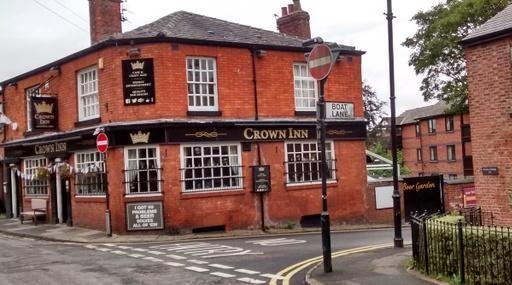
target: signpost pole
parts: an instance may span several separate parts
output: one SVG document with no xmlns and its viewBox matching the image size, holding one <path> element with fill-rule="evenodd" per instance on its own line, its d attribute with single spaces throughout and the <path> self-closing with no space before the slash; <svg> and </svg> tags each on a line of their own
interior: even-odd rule
<svg viewBox="0 0 512 285">
<path fill-rule="evenodd" d="M 107 152 L 105 152 L 104 155 L 104 163 L 103 168 L 104 166 L 103 183 L 103 187 L 105 187 L 106 208 L 105 212 L 106 222 L 106 231 L 107 237 L 112 237 L 111 212 L 110 214 L 110 199 L 108 183 L 107 158 Z"/>
<path fill-rule="evenodd" d="M 322 242 L 324 273 L 332 272 L 331 248 L 330 229 L 330 219 L 328 211 L 327 198 L 327 177 L 328 169 L 326 159 L 326 141 L 325 110 L 324 87 L 326 78 L 318 81 L 319 91 L 319 99 L 317 103 L 318 136 L 318 144 L 320 147 L 321 169 L 321 179 L 322 201 L 321 226 L 322 234 Z"/>
</svg>

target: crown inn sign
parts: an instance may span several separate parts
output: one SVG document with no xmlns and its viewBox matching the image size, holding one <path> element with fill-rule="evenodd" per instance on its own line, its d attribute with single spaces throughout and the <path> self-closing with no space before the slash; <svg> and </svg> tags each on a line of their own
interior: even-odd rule
<svg viewBox="0 0 512 285">
<path fill-rule="evenodd" d="M 44 96 L 42 97 L 31 97 L 30 101 L 32 130 L 44 130 L 57 129 L 58 127 L 57 97 L 53 96 Z"/>
</svg>

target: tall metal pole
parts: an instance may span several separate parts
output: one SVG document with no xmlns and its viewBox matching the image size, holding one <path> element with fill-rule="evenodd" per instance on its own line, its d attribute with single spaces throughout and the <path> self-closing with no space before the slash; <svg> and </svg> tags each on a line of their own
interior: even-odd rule
<svg viewBox="0 0 512 285">
<path fill-rule="evenodd" d="M 326 150 L 325 152 L 326 144 L 325 108 L 324 89 L 325 79 L 319 81 L 319 99 L 317 105 L 317 118 L 318 122 L 317 129 L 319 135 L 317 136 L 319 141 L 318 144 L 320 147 L 321 171 L 322 204 L 321 222 L 322 238 L 323 263 L 324 267 L 324 272 L 327 273 L 332 272 L 331 250 L 330 227 L 330 221 L 327 203 L 327 177 L 328 169 L 326 159 Z"/>
<path fill-rule="evenodd" d="M 107 154 L 108 152 L 107 150 L 104 154 L 104 162 L 103 169 L 104 167 L 103 182 L 103 187 L 105 187 L 106 211 L 105 209 L 106 227 L 106 233 L 107 237 L 112 237 L 112 226 L 111 222 L 110 203 L 110 199 L 108 182 L 108 178 L 107 163 L 108 158 Z"/>
<path fill-rule="evenodd" d="M 393 204 L 394 226 L 394 247 L 403 247 L 403 241 L 401 223 L 401 210 L 400 195 L 398 181 L 397 145 L 396 140 L 396 125 L 395 102 L 394 63 L 393 40 L 393 26 L 392 22 L 394 17 L 392 10 L 392 0 L 387 0 L 387 11 L 386 16 L 388 24 L 388 38 L 389 60 L 390 97 L 391 121 L 391 135 L 392 151 L 393 173 Z"/>
</svg>

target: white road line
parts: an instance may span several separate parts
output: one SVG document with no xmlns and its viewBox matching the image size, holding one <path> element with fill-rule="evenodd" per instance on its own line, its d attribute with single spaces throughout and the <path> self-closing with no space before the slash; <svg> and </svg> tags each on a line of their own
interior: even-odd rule
<svg viewBox="0 0 512 285">
<path fill-rule="evenodd" d="M 105 246 L 114 247 L 117 245 L 113 244 L 106 243 L 102 245 L 104 245 Z"/>
<path fill-rule="evenodd" d="M 132 257 L 137 258 L 145 257 L 145 255 L 139 254 L 131 254 L 128 256 Z"/>
<path fill-rule="evenodd" d="M 124 250 L 128 249 L 132 249 L 132 247 L 128 246 L 118 246 L 118 248 L 122 249 L 126 249 Z"/>
<path fill-rule="evenodd" d="M 123 251 L 117 250 L 113 251 L 112 252 L 112 253 L 120 255 L 125 255 L 129 253 Z"/>
<path fill-rule="evenodd" d="M 145 249 L 139 248 L 134 248 L 131 250 L 136 251 L 142 252 L 146 252 L 149 250 Z"/>
<path fill-rule="evenodd" d="M 86 245 L 83 247 L 90 249 L 96 249 L 97 247 L 93 245 Z"/>
<path fill-rule="evenodd" d="M 266 282 L 267 281 L 260 280 L 249 278 L 238 278 L 237 280 L 248 283 L 253 284 L 265 284 Z"/>
<path fill-rule="evenodd" d="M 229 266 L 218 264 L 209 264 L 210 267 L 213 267 L 221 269 L 232 269 L 235 267 Z"/>
<path fill-rule="evenodd" d="M 261 272 L 255 271 L 244 269 L 235 269 L 234 271 L 242 273 L 251 275 L 255 274 L 259 274 Z"/>
<path fill-rule="evenodd" d="M 165 253 L 164 252 L 156 251 L 148 251 L 148 253 L 158 255 L 164 255 Z"/>
<path fill-rule="evenodd" d="M 209 274 L 225 278 L 232 278 L 237 276 L 235 275 L 219 272 L 213 272 Z"/>
<path fill-rule="evenodd" d="M 155 262 L 163 262 L 164 260 L 152 257 L 146 257 L 142 259 L 147 260 Z"/>
<path fill-rule="evenodd" d="M 283 280 L 284 278 L 283 276 L 274 274 L 262 274 L 259 276 L 265 277 L 270 279 L 274 278 L 278 280 Z"/>
<path fill-rule="evenodd" d="M 189 267 L 185 267 L 185 269 L 186 269 L 197 272 L 206 272 L 210 270 L 208 269 L 199 267 L 191 266 Z"/>
<path fill-rule="evenodd" d="M 180 267 L 185 265 L 181 263 L 171 262 L 167 262 L 164 264 L 175 267 Z"/>
<path fill-rule="evenodd" d="M 188 260 L 188 262 L 198 264 L 208 264 L 208 262 L 199 260 Z"/>
<path fill-rule="evenodd" d="M 96 250 L 104 252 L 112 251 L 112 249 L 106 248 L 96 248 Z"/>
<path fill-rule="evenodd" d="M 183 260 L 187 258 L 185 257 L 183 257 L 178 255 L 168 254 L 170 255 L 166 255 L 166 256 L 171 258 L 174 259 L 179 260 Z"/>
</svg>

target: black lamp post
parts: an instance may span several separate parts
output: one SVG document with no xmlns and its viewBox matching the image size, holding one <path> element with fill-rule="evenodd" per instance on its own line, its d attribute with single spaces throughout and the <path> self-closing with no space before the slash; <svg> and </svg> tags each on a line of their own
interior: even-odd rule
<svg viewBox="0 0 512 285">
<path fill-rule="evenodd" d="M 397 153 L 396 132 L 395 96 L 394 67 L 393 35 L 393 26 L 392 22 L 394 17 L 392 10 L 392 0 L 387 0 L 387 11 L 386 16 L 388 24 L 388 39 L 389 61 L 390 96 L 391 122 L 391 139 L 392 147 L 393 177 L 393 204 L 394 226 L 394 247 L 403 247 L 403 241 L 401 225 L 401 210 L 400 195 L 398 181 Z"/>
</svg>

